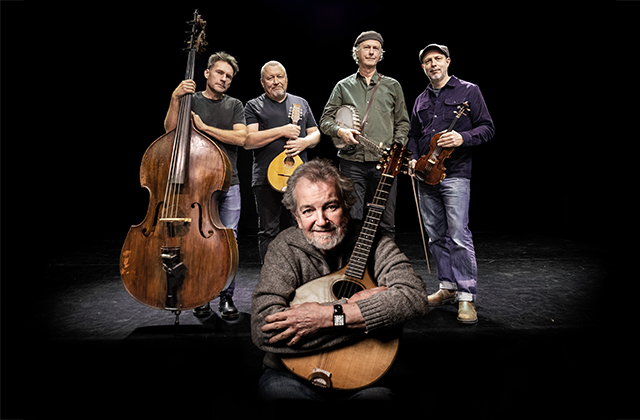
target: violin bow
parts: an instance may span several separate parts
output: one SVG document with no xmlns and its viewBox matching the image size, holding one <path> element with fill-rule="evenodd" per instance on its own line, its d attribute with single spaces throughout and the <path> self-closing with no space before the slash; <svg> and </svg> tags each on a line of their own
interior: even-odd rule
<svg viewBox="0 0 640 420">
<path fill-rule="evenodd" d="M 413 189 L 414 198 L 417 210 L 418 218 L 420 226 L 420 230 L 422 238 L 424 252 L 429 273 L 431 274 L 431 272 L 428 254 L 425 237 L 424 231 L 424 227 L 422 221 L 421 213 L 419 205 L 416 187 L 416 183 L 419 181 L 415 177 L 411 177 L 411 182 Z"/>
</svg>

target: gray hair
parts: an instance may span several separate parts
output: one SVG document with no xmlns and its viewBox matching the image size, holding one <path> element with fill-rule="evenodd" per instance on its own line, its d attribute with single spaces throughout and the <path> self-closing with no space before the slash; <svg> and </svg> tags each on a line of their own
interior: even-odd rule
<svg viewBox="0 0 640 420">
<path fill-rule="evenodd" d="M 357 51 L 360 49 L 361 43 L 356 46 L 352 47 L 352 57 L 356 64 L 360 64 L 359 63 L 357 56 Z M 382 61 L 384 56 L 385 50 L 381 48 L 380 52 L 380 56 L 378 62 Z"/>
<path fill-rule="evenodd" d="M 338 170 L 329 159 L 324 159 L 316 158 L 298 167 L 289 179 L 287 185 L 282 202 L 286 209 L 297 215 L 297 203 L 295 191 L 298 181 L 303 178 L 313 182 L 324 182 L 328 183 L 333 181 L 337 187 L 339 199 L 341 200 L 346 216 L 351 208 L 356 203 L 355 188 L 353 181 L 339 172 Z"/>
<path fill-rule="evenodd" d="M 223 61 L 229 64 L 233 68 L 234 72 L 234 76 L 239 72 L 239 68 L 236 58 L 231 55 L 223 51 L 221 51 L 211 55 L 208 60 L 208 69 L 210 69 L 214 66 L 217 61 Z"/>
<path fill-rule="evenodd" d="M 285 67 L 279 62 L 274 60 L 273 60 L 264 64 L 261 69 L 260 73 L 260 77 L 262 80 L 266 67 L 276 66 L 280 66 L 284 70 L 285 76 L 286 78 L 287 74 Z"/>
</svg>

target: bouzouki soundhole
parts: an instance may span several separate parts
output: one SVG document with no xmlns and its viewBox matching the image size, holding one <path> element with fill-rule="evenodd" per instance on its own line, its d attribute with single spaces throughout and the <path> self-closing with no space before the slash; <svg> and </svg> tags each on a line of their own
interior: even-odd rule
<svg viewBox="0 0 640 420">
<path fill-rule="evenodd" d="M 365 289 L 365 286 L 358 282 L 350 279 L 346 279 L 342 278 L 344 279 L 339 279 L 334 282 L 331 287 L 332 293 L 336 300 L 352 297 L 355 293 L 359 292 Z"/>
</svg>

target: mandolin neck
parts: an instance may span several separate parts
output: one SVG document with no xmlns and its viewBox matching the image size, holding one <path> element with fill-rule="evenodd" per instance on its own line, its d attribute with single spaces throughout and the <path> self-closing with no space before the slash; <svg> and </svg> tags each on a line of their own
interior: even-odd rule
<svg viewBox="0 0 640 420">
<path fill-rule="evenodd" d="M 388 196 L 394 181 L 394 177 L 383 173 L 379 183 L 373 201 L 367 205 L 368 209 L 364 224 L 358 238 L 353 252 L 348 263 L 345 274 L 350 277 L 358 279 L 362 279 L 366 270 L 367 263 L 378 227 L 384 213 Z"/>
</svg>

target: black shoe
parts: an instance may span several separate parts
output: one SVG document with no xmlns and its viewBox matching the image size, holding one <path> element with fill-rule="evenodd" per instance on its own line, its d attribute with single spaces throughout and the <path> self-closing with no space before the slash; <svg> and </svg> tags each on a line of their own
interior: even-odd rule
<svg viewBox="0 0 640 420">
<path fill-rule="evenodd" d="M 209 317 L 212 313 L 212 311 L 209 302 L 204 305 L 196 308 L 194 308 L 193 313 L 197 318 L 204 318 Z"/>
<path fill-rule="evenodd" d="M 237 319 L 239 316 L 239 312 L 234 304 L 231 296 L 227 296 L 221 295 L 220 300 L 219 306 L 218 308 L 223 319 L 228 320 Z"/>
</svg>

